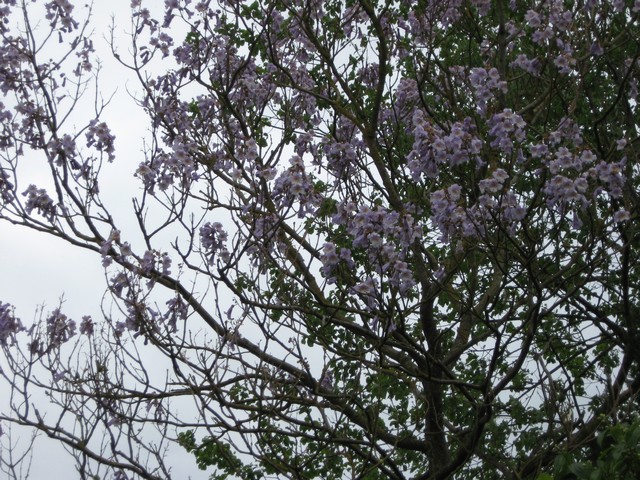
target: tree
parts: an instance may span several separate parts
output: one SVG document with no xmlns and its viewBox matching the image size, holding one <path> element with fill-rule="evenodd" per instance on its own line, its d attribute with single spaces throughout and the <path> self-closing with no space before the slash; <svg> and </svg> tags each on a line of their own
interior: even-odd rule
<svg viewBox="0 0 640 480">
<path fill-rule="evenodd" d="M 97 75 L 89 21 L 67 0 L 2 3 L 0 218 L 7 224 L 34 229 L 95 253 L 104 266 L 111 302 L 104 302 L 104 318 L 69 319 L 60 308 L 42 314 L 42 321 L 27 329 L 10 303 L 0 303 L 0 341 L 3 351 L 2 377 L 11 393 L 11 407 L 0 416 L 1 424 L 26 426 L 68 446 L 82 478 L 107 473 L 115 478 L 170 478 L 167 443 L 176 441 L 216 478 L 368 479 L 527 478 L 553 474 L 556 458 L 565 454 L 581 464 L 598 461 L 598 431 L 635 418 L 640 382 L 640 310 L 639 157 L 637 93 L 640 70 L 640 2 L 581 0 L 316 1 L 165 1 L 164 17 L 156 19 L 140 0 L 132 0 L 131 48 L 113 53 L 139 80 L 137 103 L 149 116 L 151 131 L 136 174 L 143 188 L 131 194 L 137 226 L 123 225 L 100 193 L 119 186 L 100 182 L 104 162 L 120 162 L 113 133 L 101 117 L 105 104 L 96 92 L 95 110 L 83 126 L 73 127 Z M 23 183 L 22 161 L 37 154 L 50 173 L 46 184 Z M 169 368 L 160 379 L 145 358 L 149 351 L 162 356 Z M 47 391 L 49 404 L 35 405 L 35 391 Z"/>
</svg>

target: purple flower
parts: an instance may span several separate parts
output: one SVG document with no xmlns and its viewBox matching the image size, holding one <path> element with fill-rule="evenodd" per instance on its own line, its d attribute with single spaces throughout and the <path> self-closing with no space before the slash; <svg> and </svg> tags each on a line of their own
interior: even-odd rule
<svg viewBox="0 0 640 480">
<path fill-rule="evenodd" d="M 535 76 L 539 76 L 541 66 L 541 62 L 536 58 L 530 59 L 524 54 L 520 54 L 511 62 L 510 66 L 519 68 Z"/>
<path fill-rule="evenodd" d="M 0 199 L 4 203 L 10 203 L 14 199 L 14 195 L 13 191 L 14 187 L 13 183 L 11 183 L 9 179 L 9 175 L 4 169 L 0 168 Z"/>
<path fill-rule="evenodd" d="M 124 288 L 129 286 L 129 280 L 124 272 L 119 272 L 118 274 L 110 279 L 110 289 L 116 296 L 121 297 Z"/>
<path fill-rule="evenodd" d="M 438 190 L 432 193 L 430 197 L 431 205 L 431 220 L 442 233 L 440 240 L 444 242 L 449 242 L 454 235 L 459 232 L 461 224 L 464 220 L 466 216 L 464 209 L 458 205 L 461 193 L 461 187 L 454 183 L 445 190 Z"/>
<path fill-rule="evenodd" d="M 50 26 L 56 28 L 58 21 L 63 26 L 59 29 L 64 32 L 69 32 L 78 28 L 79 24 L 77 21 L 72 18 L 71 14 L 74 7 L 68 0 L 54 0 L 45 4 L 46 10 L 47 12 L 45 18 L 50 21 Z"/>
<path fill-rule="evenodd" d="M 7 345 L 7 339 L 19 332 L 25 330 L 19 318 L 14 317 L 14 307 L 7 303 L 0 303 L 0 345 Z"/>
<path fill-rule="evenodd" d="M 621 198 L 625 178 L 623 172 L 625 159 L 623 159 L 619 162 L 613 163 L 608 163 L 602 160 L 592 171 L 596 178 L 606 185 L 606 190 L 609 195 L 614 198 Z"/>
<path fill-rule="evenodd" d="M 88 336 L 89 336 L 93 335 L 94 331 L 94 324 L 91 316 L 83 316 L 80 325 L 80 329 L 79 327 L 80 334 L 84 334 Z"/>
<path fill-rule="evenodd" d="M 61 166 L 65 163 L 69 163 L 72 168 L 76 169 L 80 167 L 77 161 L 73 160 L 76 155 L 76 146 L 74 138 L 67 134 L 65 134 L 62 139 L 52 139 L 47 146 L 51 151 L 57 155 L 57 157 L 55 161 L 56 165 Z"/>
<path fill-rule="evenodd" d="M 140 268 L 141 272 L 145 274 L 149 274 L 154 269 L 155 263 L 155 256 L 154 252 L 146 251 L 143 256 L 143 257 L 140 261 Z"/>
<path fill-rule="evenodd" d="M 413 276 L 413 272 L 409 268 L 407 262 L 399 260 L 396 260 L 393 265 L 393 274 L 390 279 L 390 284 L 398 287 L 400 294 L 404 294 L 412 288 L 416 283 Z"/>
<path fill-rule="evenodd" d="M 225 262 L 229 255 L 226 246 L 227 234 L 220 222 L 207 223 L 200 228 L 200 240 L 204 255 L 208 260 L 210 265 L 213 265 L 214 261 L 216 255 L 220 255 L 221 259 Z"/>
<path fill-rule="evenodd" d="M 540 16 L 536 11 L 532 10 L 528 10 L 524 17 L 529 27 L 536 28 L 537 28 L 541 25 L 541 21 Z"/>
<path fill-rule="evenodd" d="M 164 320 L 168 322 L 167 323 L 171 331 L 174 332 L 177 330 L 177 320 L 183 321 L 187 319 L 188 313 L 188 306 L 184 302 L 180 296 L 176 295 L 176 296 L 166 302 L 167 310 L 163 316 Z"/>
<path fill-rule="evenodd" d="M 555 58 L 554 61 L 555 66 L 558 68 L 561 74 L 567 74 L 573 71 L 572 67 L 576 64 L 576 60 L 568 53 L 563 53 Z"/>
<path fill-rule="evenodd" d="M 159 268 L 163 275 L 169 275 L 172 261 L 166 252 L 161 254 L 155 250 L 153 251 L 146 251 L 143 257 L 140 261 L 140 270 L 143 274 L 148 275 Z"/>
<path fill-rule="evenodd" d="M 328 242 L 323 245 L 323 252 L 321 256 L 321 261 L 323 264 L 321 271 L 325 278 L 330 278 L 333 271 L 338 264 L 340 259 L 336 251 L 336 246 L 332 242 Z"/>
<path fill-rule="evenodd" d="M 95 149 L 108 155 L 108 161 L 111 162 L 115 159 L 115 149 L 114 144 L 115 138 L 111 133 L 109 128 L 105 122 L 99 122 L 96 118 L 90 122 L 86 133 L 87 147 L 94 147 Z"/>
<path fill-rule="evenodd" d="M 333 374 L 331 370 L 327 367 L 323 372 L 320 382 L 320 386 L 324 389 L 328 390 L 332 388 L 333 384 Z"/>
<path fill-rule="evenodd" d="M 513 148 L 515 142 L 522 142 L 525 138 L 524 128 L 526 127 L 526 123 L 521 116 L 515 113 L 511 109 L 507 108 L 501 112 L 492 116 L 489 122 L 490 129 L 489 134 L 495 139 L 491 142 L 491 146 L 497 148 L 503 152 L 508 154 L 512 152 Z"/>
<path fill-rule="evenodd" d="M 478 12 L 478 14 L 482 17 L 487 15 L 491 7 L 491 0 L 472 0 L 472 4 L 477 8 Z"/>
<path fill-rule="evenodd" d="M 41 215 L 53 223 L 56 215 L 56 207 L 53 202 L 44 189 L 39 189 L 34 185 L 30 185 L 22 195 L 27 197 L 27 201 L 25 207 L 27 213 L 30 214 L 34 209 Z"/>
<path fill-rule="evenodd" d="M 65 315 L 61 313 L 59 309 L 55 309 L 46 320 L 47 330 L 47 334 L 49 342 L 49 349 L 56 348 L 67 342 L 72 337 L 76 334 L 76 323 Z"/>
<path fill-rule="evenodd" d="M 627 210 L 623 209 L 620 209 L 614 213 L 614 219 L 617 223 L 621 223 L 630 220 L 630 214 Z"/>
<path fill-rule="evenodd" d="M 468 78 L 474 93 L 479 113 L 484 116 L 487 112 L 487 106 L 495 97 L 495 92 L 507 93 L 507 85 L 506 81 L 500 79 L 500 74 L 496 68 L 487 69 L 483 68 L 472 68 Z"/>
</svg>

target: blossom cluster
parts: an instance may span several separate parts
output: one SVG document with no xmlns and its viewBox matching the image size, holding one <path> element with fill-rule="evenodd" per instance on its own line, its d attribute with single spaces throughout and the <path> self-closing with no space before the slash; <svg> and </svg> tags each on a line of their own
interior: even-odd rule
<svg viewBox="0 0 640 480">
<path fill-rule="evenodd" d="M 442 234 L 440 240 L 446 243 L 459 232 L 461 225 L 463 225 L 467 217 L 465 210 L 459 203 L 462 189 L 459 184 L 454 184 L 444 189 L 440 189 L 430 194 L 430 201 L 432 214 L 431 221 L 435 224 Z"/>
<path fill-rule="evenodd" d="M 203 249 L 203 252 L 210 265 L 213 265 L 217 255 L 223 261 L 228 261 L 230 255 L 227 249 L 226 244 L 228 236 L 221 223 L 219 222 L 206 222 L 200 229 L 200 243 Z"/>
<path fill-rule="evenodd" d="M 161 253 L 154 250 L 152 251 L 146 251 L 140 260 L 139 263 L 140 272 L 146 275 L 148 275 L 155 271 L 159 271 L 164 275 L 169 275 L 172 261 L 168 254 L 165 252 Z"/>
<path fill-rule="evenodd" d="M 89 123 L 86 134 L 86 141 L 87 147 L 92 147 L 99 151 L 107 154 L 108 160 L 111 163 L 115 158 L 115 145 L 114 147 L 115 136 L 111 132 L 107 124 L 96 119 L 94 119 Z"/>
<path fill-rule="evenodd" d="M 299 155 L 294 155 L 289 161 L 291 166 L 282 172 L 275 180 L 272 192 L 273 197 L 281 207 L 291 207 L 295 202 L 299 202 L 298 215 L 301 218 L 310 212 L 315 211 L 315 207 L 319 204 L 321 197 L 316 194 L 312 181 L 306 170 L 303 159 Z"/>
<path fill-rule="evenodd" d="M 600 160 L 591 149 L 585 147 L 581 129 L 570 119 L 563 119 L 558 128 L 550 133 L 547 141 L 529 145 L 529 151 L 533 158 L 541 159 L 549 178 L 545 183 L 543 188 L 548 206 L 560 209 L 564 212 L 574 209 L 583 210 L 602 194 L 606 194 L 615 199 L 621 198 L 625 181 L 624 170 L 626 159 L 623 155 L 618 161 Z M 627 141 L 623 139 L 617 142 L 617 150 L 623 150 Z M 617 218 L 625 218 L 625 213 L 620 213 Z M 580 222 L 575 220 L 574 226 L 579 228 Z"/>
<path fill-rule="evenodd" d="M 50 348 L 58 347 L 72 338 L 76 333 L 76 322 L 65 315 L 61 313 L 59 309 L 55 309 L 46 319 L 47 329 L 47 333 Z"/>
<path fill-rule="evenodd" d="M 38 189 L 35 185 L 31 184 L 23 194 L 27 199 L 25 206 L 25 210 L 29 215 L 34 210 L 49 221 L 53 223 L 56 215 L 56 207 L 53 201 L 49 196 L 44 189 Z"/>
<path fill-rule="evenodd" d="M 31 330 L 32 339 L 29 345 L 30 352 L 34 355 L 42 355 L 57 349 L 67 342 L 76 335 L 76 322 L 61 312 L 59 308 L 56 308 L 48 315 L 45 321 L 45 325 L 46 329 L 44 338 L 40 335 L 35 330 Z"/>
<path fill-rule="evenodd" d="M 166 321 L 171 332 L 175 332 L 177 329 L 177 320 L 186 321 L 188 314 L 188 307 L 181 296 L 177 295 L 166 302 L 166 310 L 163 316 L 163 320 Z"/>
<path fill-rule="evenodd" d="M 477 67 L 471 69 L 468 76 L 469 82 L 472 88 L 478 112 L 483 117 L 487 115 L 490 102 L 495 98 L 497 93 L 507 93 L 507 82 L 500 78 L 498 70 L 494 67 L 489 69 Z"/>
<path fill-rule="evenodd" d="M 45 18 L 50 21 L 50 25 L 55 28 L 59 21 L 61 25 L 60 30 L 63 32 L 69 32 L 78 28 L 80 24 L 73 18 L 72 13 L 74 6 L 67 0 L 53 0 L 45 4 L 46 10 Z"/>
<path fill-rule="evenodd" d="M 111 264 L 113 260 L 112 256 L 116 254 L 114 247 L 119 245 L 123 258 L 131 254 L 131 253 L 128 243 L 121 244 L 120 230 L 112 229 L 108 237 L 100 246 L 100 252 L 102 256 L 102 266 L 107 267 Z"/>
<path fill-rule="evenodd" d="M 8 172 L 0 167 L 0 200 L 5 204 L 10 203 L 14 198 L 14 185 L 10 180 Z"/>
<path fill-rule="evenodd" d="M 525 133 L 526 123 L 521 116 L 511 110 L 507 108 L 502 111 L 493 115 L 488 123 L 489 129 L 489 134 L 493 139 L 490 144 L 493 147 L 506 154 L 512 154 L 514 146 L 522 142 L 526 137 Z"/>
<path fill-rule="evenodd" d="M 449 132 L 445 132 L 427 118 L 422 110 L 416 110 L 412 122 L 414 126 L 413 133 L 414 140 L 413 147 L 407 158 L 407 166 L 414 181 L 420 181 L 421 178 L 430 179 L 436 178 L 439 173 L 439 165 L 456 166 L 472 161 L 478 162 L 483 143 L 477 135 L 476 128 L 471 118 L 466 118 L 462 121 L 454 122 L 451 126 Z"/>
<path fill-rule="evenodd" d="M 71 167 L 75 169 L 79 168 L 79 163 L 75 160 L 77 149 L 75 140 L 70 134 L 65 134 L 61 139 L 54 138 L 49 141 L 47 147 L 55 156 L 55 160 L 56 165 L 61 166 L 65 163 L 68 163 Z"/>
<path fill-rule="evenodd" d="M 25 330 L 19 318 L 15 317 L 14 312 L 14 307 L 7 303 L 0 302 L 0 345 L 5 346 L 7 343 L 7 339 L 19 332 Z"/>
<path fill-rule="evenodd" d="M 338 266 L 343 261 L 347 268 L 352 269 L 356 266 L 352 258 L 350 249 L 346 248 L 339 248 L 332 242 L 326 242 L 323 246 L 320 259 L 322 263 L 321 272 L 324 277 L 327 278 L 329 283 L 334 283 L 335 279 L 334 274 Z"/>
<path fill-rule="evenodd" d="M 401 213 L 380 207 L 373 209 L 363 204 L 358 210 L 354 204 L 348 202 L 339 204 L 336 213 L 331 217 L 334 225 L 344 225 L 352 240 L 351 247 L 367 252 L 367 256 L 376 273 L 385 279 L 388 284 L 398 289 L 400 293 L 405 293 L 415 285 L 413 274 L 405 258 L 407 250 L 422 236 L 422 228 L 409 212 Z M 333 242 L 327 242 L 323 247 L 323 253 L 321 257 L 323 275 L 331 280 L 336 267 L 341 261 L 351 269 L 353 265 L 351 249 L 341 247 L 339 254 Z M 367 288 L 375 279 L 370 279 L 368 284 L 366 281 L 354 288 L 356 293 L 369 296 Z"/>
</svg>

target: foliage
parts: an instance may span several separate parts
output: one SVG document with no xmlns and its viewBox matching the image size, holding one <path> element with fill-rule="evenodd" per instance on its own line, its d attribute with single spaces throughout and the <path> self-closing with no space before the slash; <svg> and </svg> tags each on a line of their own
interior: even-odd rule
<svg viewBox="0 0 640 480">
<path fill-rule="evenodd" d="M 98 76 L 89 17 L 69 1 L 4 2 L 0 9 L 0 219 L 8 226 L 32 228 L 93 252 L 104 267 L 111 302 L 104 302 L 104 319 L 72 320 L 58 307 L 27 329 L 10 303 L 0 303 L 0 344 L 9 405 L 0 422 L 30 427 L 60 441 L 71 451 L 83 476 L 111 474 L 118 478 L 171 478 L 171 462 L 166 450 L 174 439 L 217 478 L 373 479 L 536 478 L 563 463 L 573 473 L 619 470 L 619 447 L 606 447 L 594 464 L 584 446 L 610 438 L 623 449 L 638 429 L 613 426 L 598 437 L 599 426 L 633 418 L 639 391 L 640 235 L 637 222 L 640 184 L 637 95 L 640 66 L 640 3 L 636 0 L 448 0 L 210 1 L 166 0 L 163 13 L 132 0 L 129 54 L 112 44 L 115 58 L 139 80 L 138 104 L 148 114 L 151 130 L 135 174 L 142 190 L 132 192 L 135 226 L 100 192 L 121 188 L 103 180 L 107 163 L 123 164 L 98 90 L 90 111 L 80 107 Z M 30 177 L 25 158 L 39 158 L 47 179 Z M 35 392 L 47 391 L 48 405 L 34 404 Z M 17 471 L 2 456 L 6 472 Z"/>
<path fill-rule="evenodd" d="M 575 456 L 565 452 L 558 456 L 554 462 L 553 475 L 543 474 L 537 479 L 581 479 L 588 480 L 611 479 L 636 479 L 640 471 L 640 422 L 636 416 L 630 423 L 620 423 L 612 425 L 601 431 L 585 450 L 586 456 L 592 461 L 575 461 Z"/>
</svg>

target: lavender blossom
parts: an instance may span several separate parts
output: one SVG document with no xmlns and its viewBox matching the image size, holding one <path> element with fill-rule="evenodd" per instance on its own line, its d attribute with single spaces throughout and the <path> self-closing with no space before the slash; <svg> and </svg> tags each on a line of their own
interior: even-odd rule
<svg viewBox="0 0 640 480">
<path fill-rule="evenodd" d="M 333 378 L 333 374 L 329 367 L 327 367 L 323 372 L 320 380 L 320 384 L 321 388 L 328 390 L 332 389 L 334 379 Z"/>
<path fill-rule="evenodd" d="M 94 324 L 93 320 L 91 316 L 83 316 L 80 325 L 79 330 L 80 334 L 83 334 L 89 336 L 93 335 L 94 331 Z"/>
<path fill-rule="evenodd" d="M 19 318 L 14 316 L 14 307 L 7 303 L 0 303 L 0 345 L 7 345 L 7 339 L 19 332 L 25 330 Z"/>
<path fill-rule="evenodd" d="M 170 329 L 170 331 L 175 332 L 177 329 L 177 320 L 185 321 L 188 316 L 188 305 L 183 301 L 182 297 L 177 295 L 166 302 L 167 308 L 163 318 L 167 323 Z"/>
<path fill-rule="evenodd" d="M 5 204 L 12 202 L 14 198 L 14 186 L 9 179 L 9 175 L 4 169 L 0 168 L 0 200 Z"/>
<path fill-rule="evenodd" d="M 31 184 L 22 195 L 27 197 L 27 201 L 25 207 L 26 212 L 29 214 L 34 210 L 53 224 L 57 212 L 53 201 L 49 196 L 44 189 L 38 189 L 35 185 Z"/>
<path fill-rule="evenodd" d="M 61 313 L 59 309 L 55 309 L 46 319 L 47 331 L 47 335 L 49 343 L 48 349 L 57 348 L 71 339 L 76 333 L 76 322 L 70 319 L 65 315 Z"/>
<path fill-rule="evenodd" d="M 209 264 L 213 265 L 216 255 L 219 255 L 223 261 L 228 258 L 228 252 L 226 246 L 227 234 L 220 222 L 207 223 L 200 228 L 200 240 L 204 255 L 208 260 Z"/>
<path fill-rule="evenodd" d="M 96 118 L 90 122 L 90 123 L 86 133 L 87 146 L 92 147 L 99 151 L 107 154 L 109 163 L 115 159 L 115 149 L 114 145 L 115 137 L 111 133 L 109 128 L 105 122 L 99 122 Z"/>
</svg>

